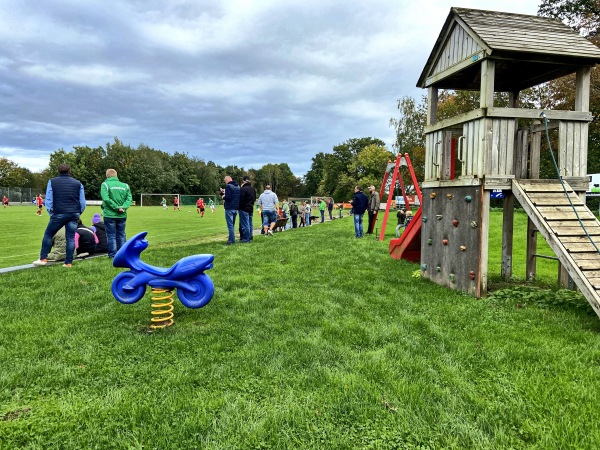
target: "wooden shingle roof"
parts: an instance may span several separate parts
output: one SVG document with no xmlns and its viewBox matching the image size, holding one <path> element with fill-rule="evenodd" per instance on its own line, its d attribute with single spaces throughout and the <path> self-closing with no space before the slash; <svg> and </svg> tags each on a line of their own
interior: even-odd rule
<svg viewBox="0 0 600 450">
<path fill-rule="evenodd" d="M 433 86 L 451 89 L 479 89 L 479 65 L 484 58 L 496 60 L 496 90 L 501 91 L 519 90 L 545 82 L 576 71 L 581 66 L 592 66 L 600 62 L 600 49 L 558 20 L 536 16 L 452 7 L 418 81 L 417 87 Z"/>
</svg>

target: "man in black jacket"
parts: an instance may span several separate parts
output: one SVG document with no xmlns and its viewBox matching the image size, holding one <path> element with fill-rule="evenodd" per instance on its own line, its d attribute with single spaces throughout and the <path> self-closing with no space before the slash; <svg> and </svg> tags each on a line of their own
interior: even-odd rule
<svg viewBox="0 0 600 450">
<path fill-rule="evenodd" d="M 248 176 L 244 176 L 242 185 L 240 189 L 239 211 L 240 217 L 240 241 L 243 243 L 250 243 L 253 239 L 252 233 L 253 231 L 253 226 L 252 222 L 254 206 L 256 199 L 256 190 L 251 184 Z"/>
<path fill-rule="evenodd" d="M 222 189 L 225 215 L 228 231 L 228 238 L 227 245 L 231 245 L 235 243 L 235 235 L 234 231 L 235 223 L 239 208 L 240 190 L 238 183 L 232 180 L 231 176 L 227 175 L 224 179 L 226 185 L 225 189 Z"/>
</svg>

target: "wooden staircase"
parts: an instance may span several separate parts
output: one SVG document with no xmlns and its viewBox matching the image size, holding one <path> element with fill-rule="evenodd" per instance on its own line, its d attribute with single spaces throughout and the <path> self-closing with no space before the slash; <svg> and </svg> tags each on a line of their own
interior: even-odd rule
<svg viewBox="0 0 600 450">
<path fill-rule="evenodd" d="M 596 246 L 600 249 L 600 223 L 569 185 L 565 182 L 566 194 L 559 180 L 532 180 L 525 179 L 512 181 L 512 192 L 553 251 L 596 313 L 600 318 L 600 255 L 586 234 L 586 230 Z M 577 215 L 585 227 L 584 231 L 578 219 Z"/>
</svg>

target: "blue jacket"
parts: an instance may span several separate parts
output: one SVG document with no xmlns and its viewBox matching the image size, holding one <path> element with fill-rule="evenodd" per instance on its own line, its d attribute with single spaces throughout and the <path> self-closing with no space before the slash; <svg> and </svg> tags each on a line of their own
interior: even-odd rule
<svg viewBox="0 0 600 450">
<path fill-rule="evenodd" d="M 236 181 L 231 180 L 226 186 L 225 190 L 225 194 L 223 198 L 224 202 L 224 210 L 238 210 L 239 208 L 240 192 L 240 188 Z"/>
<path fill-rule="evenodd" d="M 364 214 L 368 206 L 369 200 L 367 196 L 361 191 L 357 191 L 354 195 L 352 202 L 351 202 L 354 215 L 355 214 Z"/>
<path fill-rule="evenodd" d="M 86 204 L 83 186 L 80 181 L 67 174 L 62 174 L 48 181 L 45 200 L 47 211 L 49 215 L 58 214 L 81 214 L 85 210 Z"/>
</svg>

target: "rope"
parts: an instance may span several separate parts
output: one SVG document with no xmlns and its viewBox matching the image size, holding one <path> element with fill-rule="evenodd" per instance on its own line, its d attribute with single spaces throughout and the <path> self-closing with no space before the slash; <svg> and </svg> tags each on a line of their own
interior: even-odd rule
<svg viewBox="0 0 600 450">
<path fill-rule="evenodd" d="M 576 216 L 581 227 L 584 231 L 591 244 L 600 255 L 600 249 L 597 247 L 592 238 L 589 234 L 578 213 L 565 187 L 565 185 L 555 158 L 553 150 L 551 144 L 549 134 L 548 124 L 548 120 L 544 111 L 540 115 L 544 120 L 547 141 L 550 152 L 555 169 L 564 192 Z"/>
</svg>

